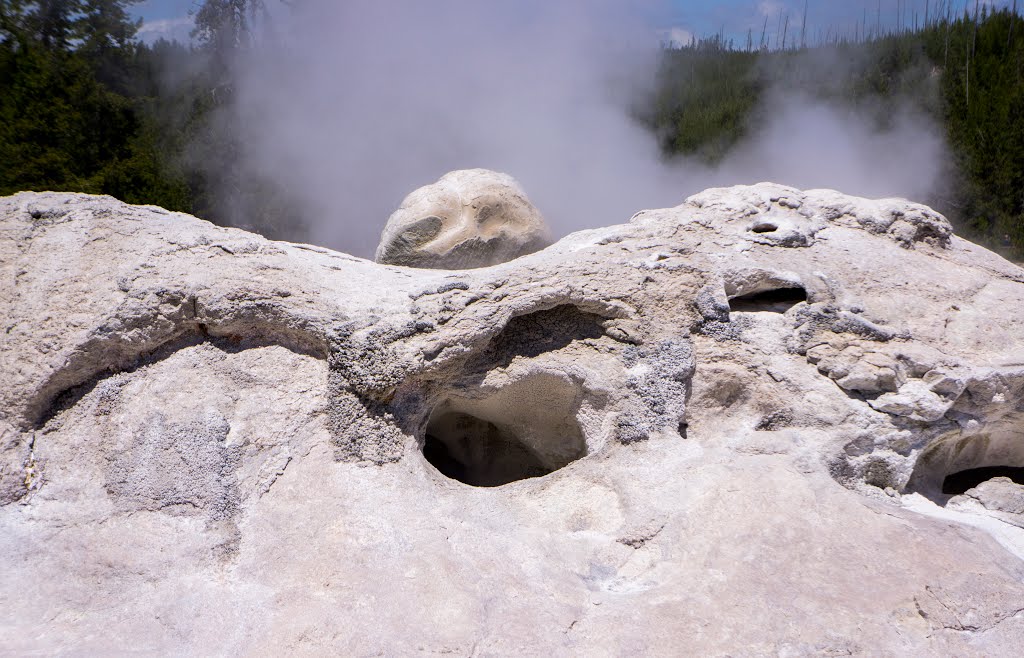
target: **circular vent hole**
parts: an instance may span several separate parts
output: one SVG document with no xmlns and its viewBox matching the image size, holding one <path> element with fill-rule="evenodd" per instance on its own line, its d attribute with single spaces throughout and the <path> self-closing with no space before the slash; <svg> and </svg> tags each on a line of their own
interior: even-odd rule
<svg viewBox="0 0 1024 658">
<path fill-rule="evenodd" d="M 535 373 L 503 388 L 485 393 L 477 390 L 474 398 L 452 397 L 435 406 L 427 421 L 422 447 L 424 458 L 445 476 L 473 486 L 492 487 L 551 473 L 587 455 L 587 444 L 576 417 L 583 399 L 579 385 L 567 376 L 548 373 Z"/>
<path fill-rule="evenodd" d="M 448 477 L 473 486 L 491 487 L 548 474 L 553 471 L 513 433 L 488 421 L 465 413 L 450 412 L 442 414 L 428 424 L 423 450 L 424 457 L 440 472 Z"/>
<path fill-rule="evenodd" d="M 769 233 L 778 230 L 778 226 L 771 222 L 758 222 L 752 226 L 751 231 L 755 233 Z"/>
</svg>

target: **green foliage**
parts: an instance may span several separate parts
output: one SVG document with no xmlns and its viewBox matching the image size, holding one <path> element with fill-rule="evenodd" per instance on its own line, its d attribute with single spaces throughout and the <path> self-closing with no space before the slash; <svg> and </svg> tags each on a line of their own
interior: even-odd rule
<svg viewBox="0 0 1024 658">
<path fill-rule="evenodd" d="M 756 105 L 763 85 L 756 72 L 757 55 L 750 53 L 734 51 L 719 47 L 719 42 L 714 40 L 683 49 L 666 51 L 658 75 L 659 84 L 650 110 L 640 116 L 657 134 L 665 153 L 695 155 L 710 163 L 718 162 L 736 142 L 743 137 L 747 126 L 747 118 Z"/>
<path fill-rule="evenodd" d="M 81 58 L 62 52 L 49 52 L 33 46 L 22 50 L 4 53 L 2 79 L 5 92 L 0 100 L 0 193 L 8 193 L 22 189 L 41 188 L 98 192 L 102 190 L 104 168 L 129 154 L 130 137 L 138 128 L 128 100 L 109 91 L 97 82 L 89 67 Z"/>
<path fill-rule="evenodd" d="M 957 188 L 956 215 L 971 233 L 993 246 L 1011 248 L 1019 259 L 1024 253 L 1024 113 L 1024 20 L 1005 11 L 991 13 L 975 27 L 972 20 L 962 18 L 950 27 L 948 60 L 943 70 L 944 117 L 962 178 Z M 938 61 L 937 35 L 932 35 L 931 57 Z"/>
<path fill-rule="evenodd" d="M 637 113 L 658 135 L 666 156 L 689 155 L 715 162 L 751 130 L 756 118 L 753 114 L 767 90 L 780 87 L 871 111 L 881 125 L 891 118 L 898 104 L 910 102 L 946 127 L 956 173 L 947 190 L 937 199 L 928 200 L 951 218 L 966 235 L 1019 259 L 1024 259 L 1024 63 L 1024 19 L 1008 10 L 980 12 L 977 24 L 970 14 L 951 20 L 937 19 L 915 32 L 898 32 L 859 42 L 836 39 L 809 49 L 745 52 L 723 46 L 720 39 L 705 40 L 684 48 L 664 51 L 657 92 L 649 109 Z"/>
<path fill-rule="evenodd" d="M 113 194 L 128 201 L 164 204 L 172 208 L 189 209 L 187 188 L 169 173 L 158 154 L 153 122 L 140 110 L 140 101 L 125 94 L 133 85 L 132 63 L 136 56 L 135 34 L 139 24 L 130 21 L 125 8 L 137 0 L 97 0 L 33 2 L 0 1 L 0 195 L 25 190 L 59 190 Z"/>
</svg>

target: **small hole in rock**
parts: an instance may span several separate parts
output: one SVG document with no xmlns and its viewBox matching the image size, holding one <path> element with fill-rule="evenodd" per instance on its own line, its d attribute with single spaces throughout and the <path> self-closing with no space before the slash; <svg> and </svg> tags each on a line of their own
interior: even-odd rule
<svg viewBox="0 0 1024 658">
<path fill-rule="evenodd" d="M 423 456 L 443 475 L 472 486 L 493 487 L 548 474 L 583 456 L 582 440 L 579 447 L 571 447 L 573 454 L 562 457 L 538 454 L 524 439 L 508 426 L 458 411 L 447 411 L 436 415 L 428 422 L 423 447 Z"/>
<path fill-rule="evenodd" d="M 473 486 L 488 487 L 504 485 L 518 480 L 541 476 L 552 472 L 514 434 L 497 426 L 493 423 L 464 413 L 444 413 L 428 425 L 423 451 L 424 457 L 445 476 Z"/>
<path fill-rule="evenodd" d="M 1024 485 L 1024 467 L 996 466 L 986 466 L 988 467 L 975 468 L 957 472 L 945 477 L 942 484 L 942 493 L 946 495 L 960 495 L 984 482 L 997 477 L 1006 477 L 1018 484 Z"/>
<path fill-rule="evenodd" d="M 684 422 L 680 422 L 678 425 L 678 433 L 683 439 L 687 439 L 688 423 Z"/>
<path fill-rule="evenodd" d="M 422 451 L 426 460 L 445 476 L 473 486 L 492 487 L 549 474 L 587 455 L 588 445 L 577 416 L 587 397 L 577 380 L 563 372 L 538 370 L 507 383 L 499 388 L 481 388 L 468 382 L 453 384 L 461 393 L 439 401 L 430 412 L 423 435 Z M 518 341 L 511 341 L 514 348 L 527 347 Z M 589 404 L 600 403 L 592 398 Z"/>
<path fill-rule="evenodd" d="M 1023 418 L 1011 414 L 1001 422 L 992 425 L 988 432 L 966 437 L 952 437 L 934 443 L 917 458 L 904 490 L 911 493 L 918 493 L 943 507 L 952 496 L 962 495 L 967 491 L 995 478 L 1005 477 L 1018 484 L 1024 484 L 1024 438 L 1021 432 Z"/>
<path fill-rule="evenodd" d="M 729 299 L 730 311 L 749 312 L 769 312 L 784 313 L 798 303 L 807 301 L 807 295 L 805 289 L 801 287 L 790 287 L 758 292 Z"/>
<path fill-rule="evenodd" d="M 768 222 L 760 222 L 752 225 L 751 231 L 755 233 L 769 233 L 778 230 L 778 225 Z"/>
</svg>

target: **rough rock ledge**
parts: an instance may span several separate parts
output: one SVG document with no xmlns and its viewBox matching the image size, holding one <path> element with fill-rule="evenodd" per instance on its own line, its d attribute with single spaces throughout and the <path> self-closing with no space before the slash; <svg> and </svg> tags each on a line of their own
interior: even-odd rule
<svg viewBox="0 0 1024 658">
<path fill-rule="evenodd" d="M 1024 270 L 952 234 L 946 219 L 922 205 L 763 184 L 702 192 L 675 208 L 639 212 L 628 224 L 576 233 L 539 252 L 491 267 L 457 272 L 381 265 L 317 247 L 277 242 L 153 207 L 132 207 L 103 196 L 22 193 L 0 201 L 0 646 L 12 654 L 202 653 L 211 655 L 279 653 L 529 655 L 1017 655 L 1024 644 L 1024 486 Z"/>
</svg>

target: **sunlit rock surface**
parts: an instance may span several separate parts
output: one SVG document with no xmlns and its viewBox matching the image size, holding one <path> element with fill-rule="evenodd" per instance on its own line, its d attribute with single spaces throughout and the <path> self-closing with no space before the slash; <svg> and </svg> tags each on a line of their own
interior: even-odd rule
<svg viewBox="0 0 1024 658">
<path fill-rule="evenodd" d="M 468 269 L 495 265 L 536 251 L 550 244 L 549 232 L 542 216 L 529 200 L 518 182 L 509 175 L 484 169 L 451 171 L 435 183 L 419 188 L 410 194 L 388 220 L 376 253 L 377 263 L 437 269 Z"/>
<path fill-rule="evenodd" d="M 573 234 L 542 251 L 497 266 L 459 272 L 383 266 L 317 247 L 276 242 L 152 207 L 131 207 L 105 197 L 25 193 L 0 201 L 0 647 L 13 654 L 202 653 L 633 655 L 725 654 L 1018 655 L 1024 643 L 1024 537 L 1019 470 L 1024 464 L 1024 270 L 952 234 L 945 218 L 918 204 L 764 185 L 705 191 L 676 208 L 640 212 L 624 225 Z"/>
</svg>

